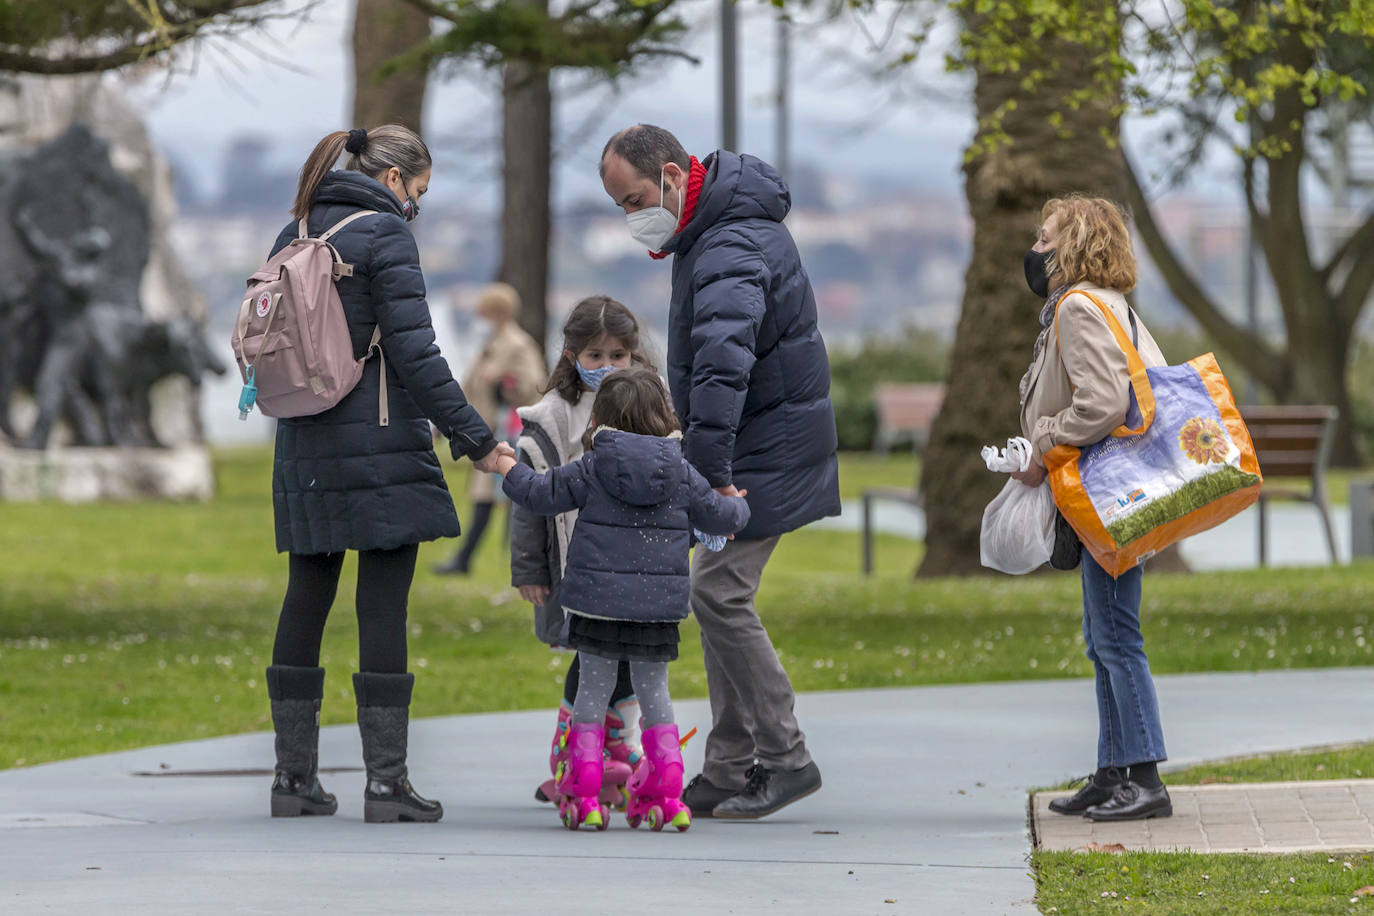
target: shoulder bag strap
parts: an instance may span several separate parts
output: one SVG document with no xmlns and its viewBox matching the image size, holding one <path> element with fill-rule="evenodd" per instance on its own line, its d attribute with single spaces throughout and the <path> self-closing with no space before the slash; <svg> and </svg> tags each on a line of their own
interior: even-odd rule
<svg viewBox="0 0 1374 916">
<path fill-rule="evenodd" d="M 1094 295 L 1082 290 L 1073 290 L 1060 299 L 1059 308 L 1069 295 L 1078 294 L 1086 297 L 1100 309 L 1116 341 L 1127 357 L 1130 384 L 1135 393 L 1142 423 L 1134 429 L 1123 425 L 1112 432 L 1113 436 L 1124 436 L 1137 435 L 1145 431 L 1152 423 L 1155 407 L 1155 402 L 1144 363 L 1131 337 L 1127 335 L 1112 311 L 1104 302 Z M 1139 339 L 1133 311 L 1127 306 L 1135 338 Z M 1055 332 L 1058 341 L 1057 313 L 1056 309 Z"/>
</svg>

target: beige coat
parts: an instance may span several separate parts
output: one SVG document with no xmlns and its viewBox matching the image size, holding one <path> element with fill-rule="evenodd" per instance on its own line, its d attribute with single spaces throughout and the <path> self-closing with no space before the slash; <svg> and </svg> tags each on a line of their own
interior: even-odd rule
<svg viewBox="0 0 1374 916">
<path fill-rule="evenodd" d="M 505 414 L 501 407 L 515 408 L 532 404 L 539 400 L 547 375 L 544 359 L 532 337 L 513 321 L 508 321 L 489 338 L 461 384 L 469 402 L 492 429 L 498 441 L 504 437 Z M 490 502 L 495 494 L 494 480 L 491 475 L 473 473 L 470 478 L 469 495 L 475 502 Z M 514 378 L 514 403 L 503 405 L 497 401 L 497 391 L 501 379 L 507 376 Z"/>
<path fill-rule="evenodd" d="M 1086 296 L 1075 294 L 1079 288 L 1091 293 L 1111 309 L 1129 339 L 1131 332 L 1126 299 L 1120 292 L 1081 283 L 1060 301 L 1056 318 L 1057 328 L 1051 328 L 1040 358 L 1031 369 L 1031 381 L 1021 413 L 1022 434 L 1031 442 L 1035 461 L 1043 465 L 1045 453 L 1057 445 L 1085 446 L 1101 440 L 1123 423 L 1129 404 L 1129 375 L 1126 355 L 1119 345 L 1100 309 Z M 1162 352 L 1137 313 L 1138 350 L 1146 367 L 1167 365 Z"/>
</svg>

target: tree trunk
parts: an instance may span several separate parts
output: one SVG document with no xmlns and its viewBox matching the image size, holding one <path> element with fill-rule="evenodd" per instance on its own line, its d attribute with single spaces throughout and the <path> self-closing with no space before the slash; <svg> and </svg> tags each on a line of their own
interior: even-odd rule
<svg viewBox="0 0 1374 916">
<path fill-rule="evenodd" d="M 926 549 L 917 576 L 983 573 L 978 550 L 982 511 L 1007 478 L 987 471 L 979 455 L 980 447 L 1020 435 L 1018 385 L 1031 360 L 1042 302 L 1027 289 L 1022 270 L 1023 253 L 1033 244 L 1042 205 L 1048 198 L 1078 191 L 1120 200 L 1125 190 L 1121 155 L 1102 135 L 1117 135 L 1118 121 L 1106 103 L 1074 109 L 1056 107 L 1074 89 L 1092 81 L 1090 56 L 1044 37 L 1034 44 L 1047 62 L 1057 55 L 1063 69 L 1030 94 L 1020 84 L 1031 65 L 1023 65 L 1020 73 L 998 74 L 976 69 L 975 103 L 980 127 L 974 146 L 985 138 L 987 119 L 1010 99 L 1017 102 L 1001 123 L 1011 142 L 990 153 L 973 153 L 965 164 L 966 194 L 974 224 L 974 242 L 950 364 L 947 394 L 925 452 L 921 483 L 927 517 Z M 1062 132 L 1050 124 L 1056 110 L 1063 116 Z"/>
<path fill-rule="evenodd" d="M 547 293 L 551 223 L 552 100 L 549 71 L 517 63 L 506 64 L 503 79 L 503 177 L 502 258 L 498 279 L 512 285 L 523 300 L 519 323 L 535 340 L 544 353 L 547 324 Z M 549 0 L 528 0 L 547 12 Z"/>
<path fill-rule="evenodd" d="M 414 7 L 392 0 L 357 0 L 353 36 L 354 70 L 354 90 L 352 126 L 370 128 L 389 123 L 400 124 L 421 133 L 423 109 L 429 71 L 420 67 L 407 67 L 384 76 L 381 71 L 389 61 L 413 49 L 430 36 L 430 16 Z"/>
<path fill-rule="evenodd" d="M 1362 254 L 1374 240 L 1374 221 L 1368 221 L 1335 248 L 1339 254 L 1323 268 L 1316 263 L 1304 221 L 1303 166 L 1312 129 L 1310 117 L 1317 104 L 1300 85 L 1278 90 L 1270 114 L 1254 113 L 1251 122 L 1256 140 L 1276 141 L 1282 151 L 1271 158 L 1260 157 L 1255 164 L 1265 167 L 1264 194 L 1256 196 L 1247 177 L 1248 216 L 1262 247 L 1284 321 L 1285 341 L 1272 344 L 1219 309 L 1164 238 L 1135 176 L 1130 176 L 1130 199 L 1144 244 L 1173 293 L 1217 343 L 1281 404 L 1329 404 L 1341 411 L 1330 461 L 1336 466 L 1360 466 L 1362 458 L 1348 382 L 1348 372 L 1357 324 L 1374 278 L 1374 263 Z M 1291 31 L 1279 44 L 1280 61 L 1298 74 L 1313 66 L 1315 52 Z M 1255 79 L 1248 61 L 1241 61 L 1232 75 L 1242 81 Z M 1352 268 L 1339 287 L 1334 283 L 1346 263 Z"/>
</svg>

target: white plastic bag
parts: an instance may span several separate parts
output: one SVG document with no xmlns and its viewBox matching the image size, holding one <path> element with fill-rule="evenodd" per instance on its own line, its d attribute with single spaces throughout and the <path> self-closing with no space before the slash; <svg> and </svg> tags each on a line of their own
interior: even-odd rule
<svg viewBox="0 0 1374 916">
<path fill-rule="evenodd" d="M 983 566 L 1013 575 L 1026 574 L 1049 562 L 1054 546 L 1055 507 L 1051 490 L 1047 480 L 1036 487 L 1028 487 L 1012 477 L 984 511 L 980 536 L 980 558 Z"/>
<path fill-rule="evenodd" d="M 1010 473 L 1028 471 L 1032 458 L 1032 445 L 1025 437 L 1015 437 L 1008 440 L 1006 448 L 999 450 L 994 446 L 986 446 L 981 449 L 981 455 L 989 471 Z"/>
</svg>

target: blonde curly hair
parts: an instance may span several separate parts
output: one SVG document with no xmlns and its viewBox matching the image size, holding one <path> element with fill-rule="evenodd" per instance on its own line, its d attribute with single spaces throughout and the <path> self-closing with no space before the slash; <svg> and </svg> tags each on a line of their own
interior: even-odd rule
<svg viewBox="0 0 1374 916">
<path fill-rule="evenodd" d="M 1110 200 L 1079 195 L 1048 200 L 1041 210 L 1041 226 L 1057 215 L 1058 222 L 1053 254 L 1046 263 L 1046 273 L 1052 277 L 1058 275 L 1060 283 L 1075 284 L 1085 282 L 1126 293 L 1136 287 L 1138 270 L 1125 215 L 1120 207 Z"/>
</svg>

